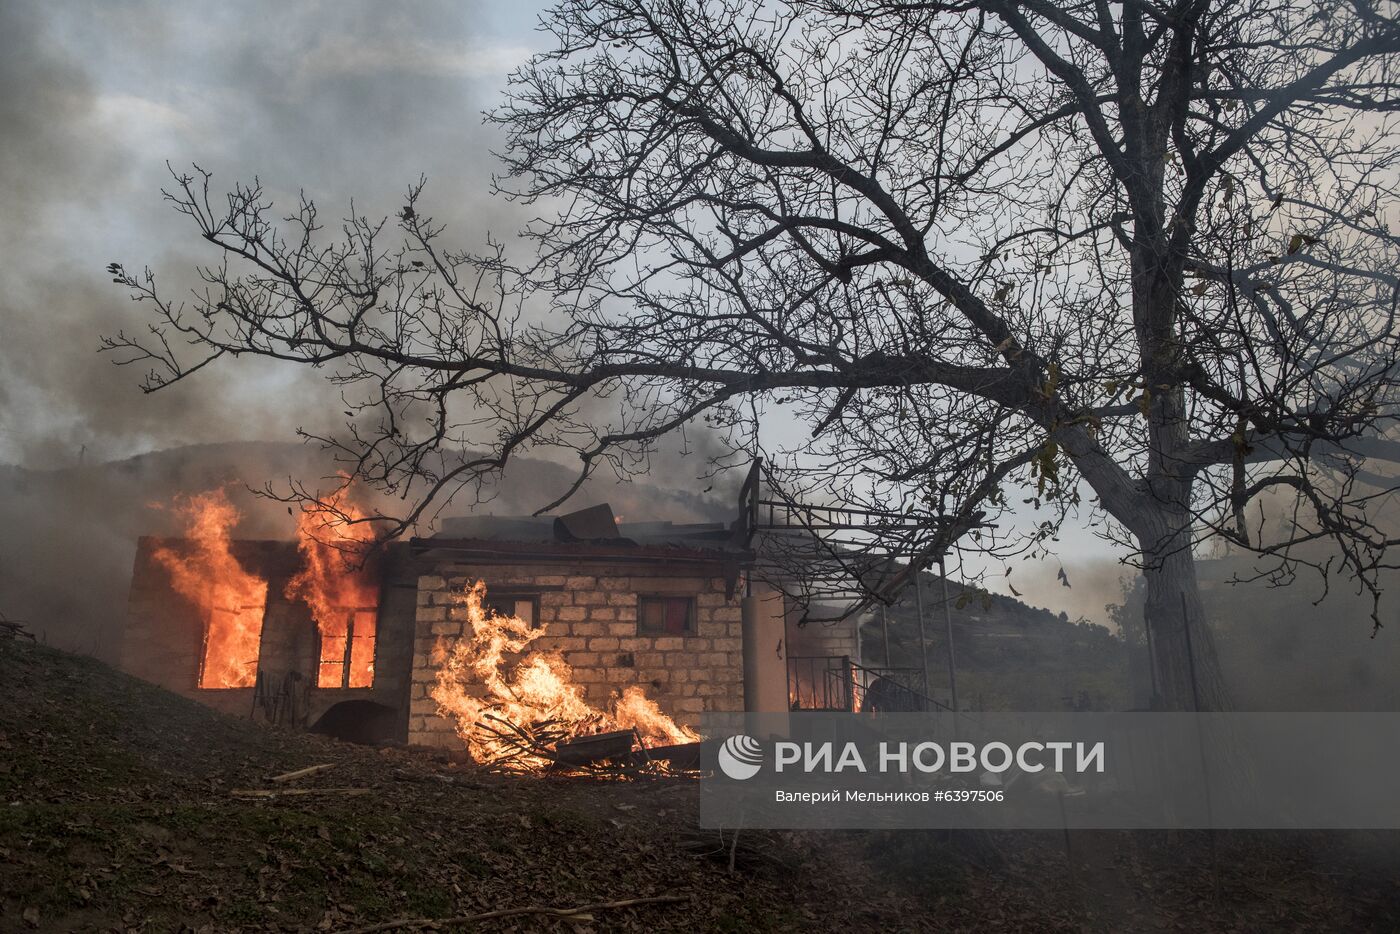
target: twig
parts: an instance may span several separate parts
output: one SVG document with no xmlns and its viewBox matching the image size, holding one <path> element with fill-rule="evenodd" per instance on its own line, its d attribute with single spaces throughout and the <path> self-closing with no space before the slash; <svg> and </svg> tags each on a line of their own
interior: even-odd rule
<svg viewBox="0 0 1400 934">
<path fill-rule="evenodd" d="M 685 896 L 665 895 L 591 904 L 570 908 L 535 906 L 495 910 L 477 914 L 441 919 L 420 918 L 395 920 L 374 925 L 346 930 L 340 934 L 367 934 L 405 928 L 468 924 L 491 919 L 525 915 L 543 915 L 580 920 L 579 916 L 589 912 L 646 905 L 684 902 L 690 900 Z"/>
<path fill-rule="evenodd" d="M 238 797 L 271 798 L 289 796 L 330 795 L 356 796 L 370 793 L 371 789 L 367 787 L 345 787 L 339 788 L 279 789 L 233 789 L 229 794 Z"/>
<path fill-rule="evenodd" d="M 271 777 L 267 780 L 273 783 L 284 783 L 293 781 L 316 773 L 334 767 L 334 763 L 320 764 L 289 772 Z"/>
</svg>

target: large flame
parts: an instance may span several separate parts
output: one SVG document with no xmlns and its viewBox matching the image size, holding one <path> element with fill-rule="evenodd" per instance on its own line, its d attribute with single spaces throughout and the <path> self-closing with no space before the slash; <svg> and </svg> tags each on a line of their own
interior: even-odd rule
<svg viewBox="0 0 1400 934">
<path fill-rule="evenodd" d="M 201 688 L 233 688 L 255 686 L 267 586 L 265 581 L 246 571 L 231 552 L 231 533 L 240 516 L 221 488 L 197 495 L 177 498 L 171 508 L 185 520 L 188 547 L 177 549 L 162 545 L 153 550 L 153 558 L 168 570 L 174 589 L 202 609 L 206 627 L 199 682 Z"/>
<path fill-rule="evenodd" d="M 297 520 L 298 547 L 303 557 L 303 568 L 286 584 L 285 597 L 303 600 L 308 606 L 319 631 L 321 647 L 317 676 L 318 688 L 371 687 L 373 682 L 379 581 L 375 567 L 366 560 L 368 546 L 374 542 L 374 533 L 361 511 L 347 502 L 344 488 L 320 504 L 304 507 Z"/>
<path fill-rule="evenodd" d="M 502 616 L 483 606 L 487 587 L 479 580 L 459 597 L 471 630 L 458 641 L 441 640 L 435 650 L 436 682 L 430 693 L 443 714 L 454 718 L 457 730 L 475 760 L 484 764 L 509 760 L 517 767 L 538 769 L 548 766 L 551 760 L 537 752 L 523 754 L 507 737 L 517 734 L 529 735 L 546 726 L 556 727 L 569 737 L 619 730 L 634 730 L 646 747 L 699 741 L 699 735 L 673 721 L 636 685 L 627 686 L 606 711 L 592 707 L 572 679 L 572 670 L 557 653 L 529 651 L 530 645 L 547 631 L 515 616 Z"/>
</svg>

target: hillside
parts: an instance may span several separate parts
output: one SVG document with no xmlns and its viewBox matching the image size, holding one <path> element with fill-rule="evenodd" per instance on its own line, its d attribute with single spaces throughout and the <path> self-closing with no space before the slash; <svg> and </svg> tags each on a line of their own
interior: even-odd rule
<svg viewBox="0 0 1400 934">
<path fill-rule="evenodd" d="M 1127 644 L 1109 629 L 1026 604 L 1012 597 L 970 588 L 950 579 L 948 588 L 960 707 L 981 710 L 1120 710 L 1130 708 Z M 862 628 L 862 643 L 867 665 L 903 667 L 920 668 L 918 615 L 912 591 L 886 613 L 890 644 L 887 657 L 880 611 Z M 934 573 L 920 575 L 924 594 L 924 638 L 932 697 L 946 704 L 950 699 L 942 579 Z"/>
<path fill-rule="evenodd" d="M 500 921 L 488 930 L 727 931 L 1112 931 L 1158 929 L 1213 931 L 1393 931 L 1400 922 L 1395 834 L 1158 834 L 950 834 L 942 832 L 741 833 L 729 867 L 732 836 L 697 830 L 694 784 L 502 778 L 402 749 L 377 750 L 267 728 L 226 717 L 85 658 L 0 638 L 0 931 L 349 931 L 407 918 L 438 918 L 533 906 L 567 907 L 661 896 L 679 901 L 596 911 L 594 924 L 531 915 Z M 251 801 L 233 790 L 285 788 L 367 788 L 357 797 L 330 794 Z M 274 786 L 268 777 L 323 762 L 334 767 L 290 785 Z"/>
<path fill-rule="evenodd" d="M 745 845 L 732 875 L 718 838 L 695 851 L 695 789 L 691 783 L 598 784 L 575 780 L 511 780 L 463 770 L 414 752 L 350 746 L 307 734 L 278 732 L 222 715 L 86 659 L 23 643 L 0 640 L 0 848 L 0 931 L 20 930 L 25 916 L 40 930 L 339 930 L 391 918 L 447 916 L 528 905 L 570 906 L 654 896 L 678 896 L 681 903 L 609 912 L 607 929 L 666 930 L 752 930 L 887 925 L 906 905 L 898 899 L 827 906 L 815 913 L 831 884 L 867 885 L 840 849 L 818 852 L 767 833 L 758 866 Z M 335 765 L 295 787 L 367 787 L 365 796 L 325 795 L 250 802 L 230 795 L 234 788 L 272 788 L 267 777 L 318 763 Z"/>
</svg>

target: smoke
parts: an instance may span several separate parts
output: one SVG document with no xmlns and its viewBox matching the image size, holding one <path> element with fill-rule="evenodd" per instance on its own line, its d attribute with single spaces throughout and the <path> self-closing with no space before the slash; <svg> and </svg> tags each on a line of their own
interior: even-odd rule
<svg viewBox="0 0 1400 934">
<path fill-rule="evenodd" d="M 160 197 L 170 182 L 166 162 L 181 171 L 194 162 L 215 173 L 217 191 L 257 178 L 278 205 L 293 204 L 304 186 L 331 232 L 350 211 L 374 219 L 397 212 L 409 183 L 428 175 L 427 204 L 454 247 L 478 249 L 489 231 L 506 237 L 523 224 L 516 208 L 488 194 L 498 136 L 480 120 L 511 68 L 528 57 L 529 12 L 447 0 L 388 5 L 367 0 L 309 3 L 120 0 L 58 4 L 19 0 L 0 7 L 0 270 L 0 465 L 0 517 L 0 613 L 24 619 L 55 643 L 112 658 L 118 639 L 137 536 L 178 533 L 169 513 L 149 505 L 225 483 L 245 517 L 239 536 L 290 538 L 293 523 L 284 506 L 251 496 L 244 487 L 329 476 L 335 468 L 316 448 L 280 443 L 209 445 L 213 442 L 286 442 L 297 428 L 328 435 L 343 427 L 345 405 L 320 372 L 250 358 L 218 363 L 190 381 L 146 397 L 137 389 L 142 367 L 119 368 L 95 353 L 100 335 L 142 331 L 149 318 L 103 271 L 114 260 L 133 270 L 149 264 L 172 297 L 197 284 L 196 267 L 218 257 Z M 691 448 L 669 445 L 653 462 L 675 487 L 667 492 L 601 475 L 570 502 L 573 507 L 608 499 L 622 515 L 690 520 L 729 517 L 728 504 L 702 495 L 704 465 Z M 566 489 L 574 474 L 567 465 L 518 461 L 480 510 L 511 515 L 532 512 Z M 473 504 L 459 501 L 444 514 L 461 513 Z"/>
<path fill-rule="evenodd" d="M 137 389 L 141 367 L 117 368 L 95 354 L 99 336 L 123 329 L 139 333 L 148 319 L 102 271 L 113 260 L 136 270 L 149 263 L 173 295 L 194 284 L 195 265 L 217 257 L 163 201 L 159 190 L 170 183 L 165 161 L 180 169 L 198 161 L 225 187 L 258 176 L 279 205 L 294 199 L 302 186 L 317 200 L 330 227 L 350 210 L 375 218 L 395 212 L 409 183 L 426 173 L 435 217 L 449 225 L 449 238 L 474 247 L 488 230 L 513 231 L 520 220 L 487 193 L 495 138 L 478 116 L 527 49 L 486 35 L 478 6 L 441 0 L 390 6 L 363 0 L 336 4 L 218 3 L 150 0 L 56 4 L 19 0 L 0 5 L 0 195 L 0 256 L 6 287 L 0 298 L 0 461 L 41 468 L 76 464 L 81 452 L 106 459 L 198 440 L 287 438 L 298 425 L 319 432 L 335 428 L 342 405 L 317 373 L 246 360 L 205 372 L 195 381 L 146 397 Z"/>
<path fill-rule="evenodd" d="M 1136 571 L 1112 559 L 1092 557 L 1078 558 L 1067 548 L 1065 553 L 1050 559 L 1016 565 L 1009 580 L 1026 603 L 1063 612 L 1072 620 L 1083 619 L 1113 629 L 1117 628 L 1106 609 L 1109 605 L 1121 603 L 1124 583 L 1136 576 Z"/>
<path fill-rule="evenodd" d="M 1396 595 L 1400 586 L 1400 571 L 1381 571 L 1380 631 L 1373 630 L 1372 597 L 1342 570 L 1336 545 L 1324 539 L 1297 548 L 1293 553 L 1319 565 L 1331 564 L 1329 579 L 1325 581 L 1314 571 L 1302 567 L 1287 586 L 1273 586 L 1267 578 L 1253 580 L 1276 566 L 1276 562 L 1246 553 L 1232 552 L 1197 563 L 1207 619 L 1215 633 L 1223 671 L 1238 708 L 1257 710 L 1400 710 L 1400 682 L 1394 675 L 1400 664 L 1400 623 L 1396 623 Z M 1400 530 L 1400 505 L 1393 494 L 1371 500 L 1366 512 L 1381 534 L 1393 541 Z M 1264 533 L 1276 537 L 1291 529 L 1292 511 L 1283 497 L 1263 503 Z M 1373 462 L 1368 468 L 1384 472 L 1394 468 Z"/>
</svg>

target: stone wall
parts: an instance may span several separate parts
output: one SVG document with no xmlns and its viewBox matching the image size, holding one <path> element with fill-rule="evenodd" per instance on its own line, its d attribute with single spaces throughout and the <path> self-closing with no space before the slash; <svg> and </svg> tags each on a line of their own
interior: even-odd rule
<svg viewBox="0 0 1400 934">
<path fill-rule="evenodd" d="M 727 597 L 718 566 L 700 565 L 663 567 L 580 561 L 570 565 L 476 565 L 444 561 L 419 579 L 408 737 L 410 744 L 461 746 L 453 724 L 441 716 L 430 694 L 436 676 L 440 654 L 470 626 L 461 595 L 479 579 L 499 591 L 539 594 L 540 623 L 547 631 L 532 644 L 540 650 L 557 651 L 572 668 L 574 677 L 593 706 L 602 707 L 626 686 L 639 683 L 661 709 L 685 725 L 697 725 L 701 712 L 743 710 L 741 599 Z M 653 595 L 695 596 L 695 631 L 684 636 L 639 634 L 637 618 L 638 596 Z"/>
</svg>

